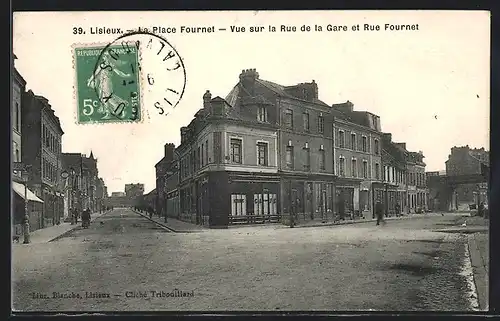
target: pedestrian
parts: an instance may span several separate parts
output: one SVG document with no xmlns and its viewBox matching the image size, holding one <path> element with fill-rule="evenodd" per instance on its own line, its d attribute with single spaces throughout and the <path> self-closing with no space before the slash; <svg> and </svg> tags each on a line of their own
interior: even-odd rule
<svg viewBox="0 0 500 321">
<path fill-rule="evenodd" d="M 383 205 L 380 200 L 377 200 L 375 207 L 375 211 L 377 219 L 376 225 L 380 225 L 380 221 L 381 222 L 385 223 L 383 216 L 384 216 L 384 209 Z"/>
<path fill-rule="evenodd" d="M 401 216 L 400 207 L 399 203 L 398 205 L 397 203 L 395 206 L 396 215 L 397 217 Z"/>
</svg>

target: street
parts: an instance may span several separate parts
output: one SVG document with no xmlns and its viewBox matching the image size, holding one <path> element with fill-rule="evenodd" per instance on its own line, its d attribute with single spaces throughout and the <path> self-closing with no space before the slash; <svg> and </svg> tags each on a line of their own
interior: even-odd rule
<svg viewBox="0 0 500 321">
<path fill-rule="evenodd" d="M 403 310 L 463 311 L 471 310 L 466 278 L 461 275 L 464 264 L 467 236 L 459 233 L 445 233 L 432 230 L 454 226 L 457 216 L 448 215 L 388 221 L 386 225 L 377 226 L 371 223 L 291 229 L 280 225 L 216 230 L 187 234 L 170 232 L 128 209 L 116 209 L 92 222 L 89 229 L 78 229 L 50 243 L 18 246 L 13 249 L 13 309 L 19 311 L 170 311 L 251 310 L 255 311 L 366 310 L 386 311 Z"/>
</svg>

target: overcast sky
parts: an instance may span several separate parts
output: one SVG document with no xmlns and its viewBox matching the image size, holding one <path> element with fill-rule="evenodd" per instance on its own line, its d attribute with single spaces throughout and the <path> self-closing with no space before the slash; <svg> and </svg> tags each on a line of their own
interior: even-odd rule
<svg viewBox="0 0 500 321">
<path fill-rule="evenodd" d="M 202 96 L 208 88 L 214 96 L 225 97 L 235 84 L 242 69 L 256 68 L 262 79 L 286 85 L 315 80 L 319 88 L 319 98 L 329 104 L 352 101 L 356 110 L 367 110 L 381 116 L 382 131 L 392 133 L 394 142 L 407 142 L 407 148 L 413 151 L 423 151 L 428 170 L 442 170 L 452 146 L 489 147 L 489 75 L 490 29 L 489 12 L 397 12 L 355 11 L 261 12 L 99 12 L 14 13 L 13 48 L 17 56 L 16 67 L 27 81 L 27 88 L 48 98 L 63 126 L 63 152 L 93 153 L 98 159 L 99 172 L 107 184 L 109 193 L 123 190 L 126 183 L 144 182 L 146 193 L 155 187 L 154 165 L 163 157 L 163 145 L 168 142 L 180 143 L 180 127 L 188 124 L 196 111 L 202 107 Z M 175 109 L 167 116 L 161 116 L 153 105 L 159 92 L 148 88 L 143 79 L 143 101 L 144 121 L 139 124 L 80 125 L 76 123 L 76 99 L 74 95 L 75 71 L 73 67 L 72 44 L 110 43 L 117 35 L 92 35 L 89 28 L 104 27 L 131 29 L 155 26 L 176 27 L 176 34 L 162 34 L 177 50 L 184 62 L 187 78 L 184 96 Z M 181 34 L 179 28 L 183 26 L 211 26 L 228 30 L 204 34 Z M 278 31 L 281 24 L 290 26 L 323 25 L 323 31 L 284 33 Z M 230 26 L 265 26 L 266 31 L 259 33 L 230 33 Z M 418 31 L 383 31 L 385 24 L 418 24 Z M 142 73 L 160 72 L 152 56 L 144 52 Z M 349 32 L 326 31 L 327 24 L 348 26 Z M 363 31 L 363 24 L 381 25 L 381 31 Z M 86 35 L 73 35 L 73 27 L 83 27 Z M 268 24 L 277 26 L 277 33 L 267 32 Z M 360 31 L 352 31 L 352 25 L 360 24 Z"/>
</svg>

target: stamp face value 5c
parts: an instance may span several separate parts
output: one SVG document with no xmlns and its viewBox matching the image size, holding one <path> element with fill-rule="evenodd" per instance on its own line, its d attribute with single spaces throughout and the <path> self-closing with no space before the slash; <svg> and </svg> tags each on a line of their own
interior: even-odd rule
<svg viewBox="0 0 500 321">
<path fill-rule="evenodd" d="M 141 118 L 139 52 L 135 44 L 109 46 L 83 46 L 74 48 L 74 52 L 76 79 L 77 119 L 79 124 L 100 123 L 140 122 Z"/>
</svg>

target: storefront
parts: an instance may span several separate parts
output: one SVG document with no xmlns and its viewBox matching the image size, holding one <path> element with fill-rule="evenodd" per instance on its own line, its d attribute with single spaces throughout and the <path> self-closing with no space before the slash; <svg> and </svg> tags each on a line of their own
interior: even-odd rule
<svg viewBox="0 0 500 321">
<path fill-rule="evenodd" d="M 15 230 L 15 233 L 19 233 L 22 228 L 22 224 L 24 220 L 25 214 L 25 200 L 27 200 L 29 221 L 31 230 L 35 230 L 39 229 L 43 227 L 42 223 L 43 215 L 43 206 L 44 202 L 39 198 L 29 189 L 25 189 L 25 185 L 17 182 L 12 182 L 14 194 L 13 199 L 13 226 Z"/>
</svg>

